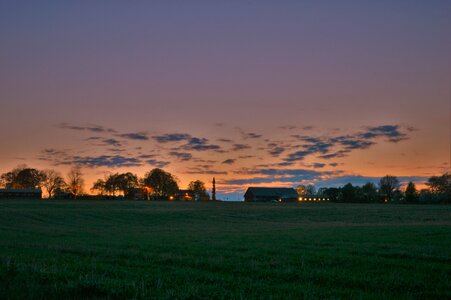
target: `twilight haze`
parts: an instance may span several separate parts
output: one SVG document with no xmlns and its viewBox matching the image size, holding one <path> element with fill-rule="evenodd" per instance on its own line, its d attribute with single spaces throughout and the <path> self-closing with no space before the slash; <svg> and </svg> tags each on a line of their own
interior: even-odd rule
<svg viewBox="0 0 451 300">
<path fill-rule="evenodd" d="M 215 175 L 220 199 L 242 200 L 242 192 L 249 185 L 293 186 L 312 182 L 316 187 L 342 185 L 347 182 L 362 184 L 388 174 L 399 176 L 402 182 L 410 179 L 422 184 L 427 177 L 448 171 L 450 167 L 450 74 L 451 1 L 385 1 L 177 1 L 146 2 L 110 1 L 3 1 L 0 5 L 0 132 L 2 140 L 0 150 L 0 173 L 22 164 L 41 169 L 52 168 L 64 174 L 74 165 L 82 166 L 88 192 L 93 181 L 110 172 L 132 171 L 140 176 L 153 168 L 160 167 L 176 175 L 184 188 L 192 180 L 203 179 L 211 189 L 211 179 Z"/>
</svg>

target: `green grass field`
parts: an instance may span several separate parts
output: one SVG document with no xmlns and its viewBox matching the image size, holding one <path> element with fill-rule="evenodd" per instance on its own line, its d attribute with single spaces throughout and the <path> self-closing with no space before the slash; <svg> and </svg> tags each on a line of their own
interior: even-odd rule
<svg viewBox="0 0 451 300">
<path fill-rule="evenodd" d="M 189 203 L 104 201 L 60 201 L 0 200 L 0 299 L 78 299 L 82 298 L 117 299 L 131 298 L 184 299 L 316 299 L 320 298 L 335 299 L 451 299 L 451 206 L 316 204 Z"/>
</svg>

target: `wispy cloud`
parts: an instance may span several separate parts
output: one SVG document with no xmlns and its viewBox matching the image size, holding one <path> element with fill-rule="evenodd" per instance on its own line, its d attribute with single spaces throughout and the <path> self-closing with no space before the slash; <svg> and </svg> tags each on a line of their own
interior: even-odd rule
<svg viewBox="0 0 451 300">
<path fill-rule="evenodd" d="M 149 138 L 147 134 L 143 132 L 137 132 L 133 133 L 128 133 L 118 134 L 118 136 L 124 138 L 132 140 L 149 140 Z"/>
<path fill-rule="evenodd" d="M 106 155 L 102 155 L 100 156 L 73 156 L 70 164 L 80 165 L 88 167 L 128 167 L 141 166 L 142 164 L 139 159 L 130 157 L 126 157 L 118 155 L 112 155 L 114 156 Z"/>
<path fill-rule="evenodd" d="M 368 127 L 366 131 L 362 132 L 358 132 L 354 134 L 328 137 L 321 137 L 301 135 L 291 135 L 303 144 L 298 146 L 302 149 L 291 153 L 289 153 L 284 159 L 285 165 L 290 165 L 295 162 L 304 160 L 308 156 L 313 155 L 317 155 L 317 158 L 324 159 L 338 158 L 346 156 L 354 150 L 360 150 L 367 149 L 376 144 L 378 138 L 385 138 L 387 142 L 396 143 L 409 138 L 408 137 L 407 133 L 403 132 L 399 125 L 381 125 L 383 126 L 372 127 Z"/>
<path fill-rule="evenodd" d="M 153 137 L 157 142 L 162 143 L 178 142 L 183 141 L 189 140 L 191 137 L 191 135 L 190 134 L 182 133 L 174 133 L 172 134 L 166 134 L 154 136 Z"/>
<path fill-rule="evenodd" d="M 58 126 L 59 128 L 80 131 L 88 131 L 98 133 L 116 133 L 117 131 L 113 129 L 104 127 L 99 125 L 85 125 L 83 126 L 70 124 L 68 123 L 60 123 Z"/>
<path fill-rule="evenodd" d="M 148 159 L 150 160 L 146 160 L 146 163 L 154 167 L 161 168 L 163 168 L 169 165 L 170 163 L 171 162 L 157 160 L 155 159 Z"/>
<path fill-rule="evenodd" d="M 222 164 L 226 164 L 230 165 L 235 163 L 237 161 L 234 159 L 227 159 L 223 161 Z"/>
<path fill-rule="evenodd" d="M 185 133 L 171 133 L 173 134 L 168 134 L 153 136 L 153 137 L 157 142 L 162 143 L 184 142 L 185 143 L 182 148 L 187 151 L 193 150 L 191 151 L 203 151 L 212 150 L 221 151 L 221 146 L 214 144 L 210 144 L 208 139 L 204 138 L 193 137 L 192 135 Z"/>
<path fill-rule="evenodd" d="M 183 148 L 187 150 L 203 151 L 210 150 L 219 150 L 222 148 L 218 145 L 208 143 L 208 139 L 193 137 L 189 139 L 187 143 Z"/>
<path fill-rule="evenodd" d="M 250 147 L 252 146 L 245 144 L 240 144 L 236 143 L 235 145 L 234 143 L 231 150 L 234 151 L 238 151 L 248 149 L 252 148 Z"/>
<path fill-rule="evenodd" d="M 283 146 L 279 143 L 269 143 L 268 146 L 268 153 L 273 157 L 278 157 L 279 155 L 287 150 L 285 146 Z"/>
<path fill-rule="evenodd" d="M 169 155 L 174 157 L 182 161 L 187 161 L 191 160 L 193 156 L 192 155 L 191 153 L 185 152 L 172 151 L 168 153 L 170 154 Z"/>
<path fill-rule="evenodd" d="M 103 139 L 102 141 L 104 144 L 114 146 L 119 147 L 123 144 L 121 142 L 113 138 L 108 138 L 110 139 Z"/>
<path fill-rule="evenodd" d="M 365 139 L 370 139 L 379 137 L 383 137 L 387 138 L 389 142 L 397 143 L 398 142 L 403 140 L 408 139 L 408 135 L 405 133 L 401 132 L 401 129 L 399 125 L 383 125 L 381 126 L 373 127 L 369 127 L 367 131 L 361 134 L 360 136 Z M 408 127 L 405 129 L 411 132 L 412 127 Z"/>
</svg>

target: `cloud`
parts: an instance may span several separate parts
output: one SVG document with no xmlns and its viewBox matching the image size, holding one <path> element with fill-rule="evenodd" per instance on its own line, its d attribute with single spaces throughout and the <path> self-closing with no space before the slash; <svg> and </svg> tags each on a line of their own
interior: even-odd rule
<svg viewBox="0 0 451 300">
<path fill-rule="evenodd" d="M 286 150 L 286 148 L 280 145 L 278 144 L 280 143 L 269 143 L 268 146 L 268 153 L 273 157 L 277 157 Z"/>
<path fill-rule="evenodd" d="M 148 159 L 156 157 L 158 155 L 152 154 L 144 154 L 137 156 L 142 159 Z"/>
<path fill-rule="evenodd" d="M 243 155 L 238 157 L 241 159 L 246 159 L 253 158 L 256 156 L 252 155 Z"/>
<path fill-rule="evenodd" d="M 182 152 L 173 151 L 169 152 L 169 155 L 177 158 L 178 159 L 182 161 L 187 161 L 191 160 L 193 156 L 192 155 L 191 153 L 183 152 Z"/>
<path fill-rule="evenodd" d="M 187 140 L 191 138 L 191 135 L 184 133 L 182 134 L 178 133 L 175 133 L 171 134 L 167 134 L 156 136 L 151 137 L 154 138 L 157 142 L 162 143 L 176 142 L 183 141 Z"/>
<path fill-rule="evenodd" d="M 217 141 L 222 142 L 228 143 L 232 143 L 233 141 L 231 139 L 219 138 L 221 139 L 217 139 Z"/>
<path fill-rule="evenodd" d="M 159 168 L 163 168 L 170 164 L 170 162 L 157 160 L 155 159 L 148 159 L 150 160 L 146 160 L 146 163 L 155 167 Z"/>
<path fill-rule="evenodd" d="M 319 156 L 319 158 L 324 159 L 340 158 L 345 157 L 348 153 L 352 152 L 349 150 L 342 150 L 332 153 Z"/>
<path fill-rule="evenodd" d="M 106 155 L 102 155 L 100 156 L 73 156 L 72 159 L 71 164 L 82 165 L 82 166 L 91 167 L 125 167 L 140 166 L 142 165 L 139 159 L 136 158 L 126 157 L 119 155 L 112 155 L 114 156 Z"/>
<path fill-rule="evenodd" d="M 200 171 L 193 170 L 185 172 L 187 174 L 196 174 L 213 175 L 227 175 L 228 173 L 224 171 L 207 170 L 203 171 L 199 170 Z"/>
<path fill-rule="evenodd" d="M 235 127 L 235 128 L 241 135 L 243 139 L 255 139 L 263 137 L 261 136 L 263 135 L 251 132 L 245 132 L 242 128 L 238 127 Z"/>
<path fill-rule="evenodd" d="M 382 126 L 368 127 L 366 131 L 348 135 L 325 137 L 320 137 L 300 135 L 293 135 L 291 136 L 304 143 L 297 147 L 302 149 L 289 154 L 284 159 L 285 165 L 290 165 L 295 162 L 304 160 L 307 156 L 314 155 L 321 159 L 327 159 L 344 157 L 354 150 L 362 150 L 367 149 L 376 144 L 378 138 L 386 138 L 387 142 L 396 143 L 408 138 L 408 135 L 401 131 L 400 125 L 380 125 Z"/>
<path fill-rule="evenodd" d="M 246 138 L 254 139 L 262 137 L 262 136 L 261 134 L 251 133 L 247 133 L 246 136 Z"/>
<path fill-rule="evenodd" d="M 192 137 L 188 141 L 188 142 L 183 148 L 187 150 L 203 151 L 210 150 L 220 150 L 221 148 L 220 146 L 213 144 L 208 144 L 208 140 L 209 139 Z"/>
<path fill-rule="evenodd" d="M 90 144 L 97 146 L 107 146 L 122 147 L 124 143 L 116 139 L 112 138 L 107 138 L 95 136 L 85 139 L 85 140 L 93 143 Z M 113 150 L 116 151 L 117 151 L 117 149 Z"/>
<path fill-rule="evenodd" d="M 47 148 L 42 151 L 42 155 L 44 155 L 39 159 L 45 160 L 45 158 L 50 157 L 57 157 L 66 156 L 67 154 L 67 150 L 59 150 L 52 148 Z"/>
<path fill-rule="evenodd" d="M 226 164 L 230 165 L 235 163 L 237 161 L 234 159 L 227 159 L 223 161 L 222 164 Z"/>
<path fill-rule="evenodd" d="M 213 144 L 209 144 L 208 139 L 204 138 L 193 137 L 189 134 L 183 133 L 174 133 L 172 134 L 167 134 L 156 136 L 152 136 L 155 140 L 161 143 L 181 142 L 185 142 L 185 145 L 181 147 L 187 151 L 193 150 L 194 151 L 201 151 L 212 150 L 221 151 L 221 146 Z"/>
<path fill-rule="evenodd" d="M 138 132 L 134 133 L 128 133 L 120 134 L 117 136 L 124 138 L 134 140 L 149 140 L 149 138 L 146 133 L 141 132 Z"/>
<path fill-rule="evenodd" d="M 211 170 L 210 167 L 200 166 L 192 168 L 191 168 L 187 171 L 184 173 L 189 174 L 194 174 L 219 175 L 225 175 L 229 174 L 225 171 Z"/>
<path fill-rule="evenodd" d="M 69 155 L 67 153 L 59 151 L 55 151 L 49 156 L 40 157 L 39 159 L 47 161 L 51 161 L 55 165 L 76 165 L 84 167 L 124 167 L 141 166 L 142 164 L 140 160 L 136 158 L 131 157 L 127 157 L 119 155 L 109 155 L 91 156 Z M 47 155 L 51 152 L 45 150 L 43 154 Z"/>
<path fill-rule="evenodd" d="M 367 131 L 361 134 L 363 138 L 369 138 L 384 137 L 388 138 L 388 142 L 396 143 L 400 141 L 408 139 L 408 135 L 407 134 L 400 131 L 400 126 L 398 125 L 384 125 L 380 126 L 374 127 L 369 127 Z M 407 127 L 407 129 L 410 133 L 412 127 Z"/>
<path fill-rule="evenodd" d="M 340 143 L 344 146 L 346 147 L 344 148 L 350 150 L 357 149 L 366 149 L 375 144 L 374 142 L 365 141 L 355 140 L 345 140 Z"/>
<path fill-rule="evenodd" d="M 62 129 L 66 129 L 80 131 L 89 131 L 97 133 L 116 133 L 116 130 L 98 125 L 90 125 L 84 126 L 74 125 L 67 123 L 61 123 L 57 126 Z"/>
<path fill-rule="evenodd" d="M 238 151 L 246 149 L 250 149 L 251 147 L 249 145 L 245 144 L 233 144 L 233 146 L 231 150 L 234 151 Z"/>
<path fill-rule="evenodd" d="M 105 139 L 102 141 L 104 144 L 113 146 L 120 147 L 122 145 L 121 142 L 113 138 L 109 138 L 111 139 Z"/>
<path fill-rule="evenodd" d="M 313 166 L 313 168 L 321 168 L 325 167 L 326 164 L 322 163 L 314 163 Z"/>
<path fill-rule="evenodd" d="M 41 160 L 50 162 L 54 165 L 78 165 L 84 167 L 133 167 L 142 166 L 146 163 L 160 167 L 164 167 L 170 163 L 162 161 L 156 159 L 157 156 L 152 154 L 145 154 L 134 157 L 132 156 L 126 156 L 117 154 L 113 155 L 101 155 L 95 156 L 85 155 L 87 156 L 70 154 L 68 150 L 58 150 L 51 148 L 43 150 L 41 154 L 38 158 Z"/>
</svg>

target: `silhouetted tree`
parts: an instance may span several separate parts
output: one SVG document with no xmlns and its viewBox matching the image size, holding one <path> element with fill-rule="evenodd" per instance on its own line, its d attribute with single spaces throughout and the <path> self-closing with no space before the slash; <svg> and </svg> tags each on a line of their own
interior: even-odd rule
<svg viewBox="0 0 451 300">
<path fill-rule="evenodd" d="M 105 180 L 101 179 L 98 179 L 93 185 L 91 189 L 89 190 L 93 191 L 97 191 L 100 195 L 108 194 L 106 187 L 106 183 Z"/>
<path fill-rule="evenodd" d="M 294 189 L 297 191 L 298 195 L 302 196 L 305 195 L 305 189 L 306 189 L 305 185 L 299 185 Z"/>
<path fill-rule="evenodd" d="M 406 188 L 405 195 L 405 199 L 406 203 L 418 203 L 418 192 L 417 192 L 415 184 L 413 182 L 409 182 Z"/>
<path fill-rule="evenodd" d="M 56 191 L 64 189 L 66 186 L 66 184 L 64 180 L 59 173 L 53 170 L 44 170 L 43 172 L 42 170 L 43 180 L 42 184 L 45 188 L 48 194 L 49 198 L 53 198 L 55 194 Z"/>
<path fill-rule="evenodd" d="M 341 188 L 340 199 L 341 201 L 339 202 L 351 203 L 356 202 L 356 194 L 355 187 L 350 183 L 347 184 Z"/>
<path fill-rule="evenodd" d="M 316 189 L 315 186 L 310 184 L 311 185 L 307 185 L 306 190 L 307 191 L 305 191 L 307 195 L 314 195 L 316 193 Z"/>
<path fill-rule="evenodd" d="M 318 196 L 322 196 L 320 197 L 326 196 L 326 192 L 328 188 L 324 187 L 322 187 L 318 189 L 317 194 Z"/>
<path fill-rule="evenodd" d="M 151 188 L 155 196 L 159 198 L 167 198 L 176 194 L 179 188 L 178 186 L 176 177 L 168 172 L 158 168 L 155 168 L 146 174 L 143 181 L 145 186 Z"/>
<path fill-rule="evenodd" d="M 341 189 L 339 188 L 325 188 L 327 189 L 323 192 L 324 196 L 330 199 L 330 201 L 337 201 L 339 200 L 339 196 L 341 192 Z"/>
<path fill-rule="evenodd" d="M 451 174 L 447 173 L 446 173 L 441 176 L 433 176 L 429 178 L 427 183 L 425 184 L 428 186 L 432 193 L 441 194 L 451 194 Z"/>
<path fill-rule="evenodd" d="M 374 203 L 378 201 L 378 199 L 377 188 L 375 184 L 371 182 L 369 182 L 362 186 L 361 191 L 363 200 L 362 202 L 370 203 Z"/>
<path fill-rule="evenodd" d="M 205 183 L 199 180 L 197 180 L 189 183 L 188 190 L 193 191 L 195 195 L 196 200 L 206 200 L 206 201 L 210 200 L 209 196 L 206 190 Z"/>
<path fill-rule="evenodd" d="M 131 195 L 131 191 L 139 186 L 138 177 L 130 172 L 126 172 L 128 173 L 117 174 L 114 179 L 115 181 L 115 185 L 120 192 L 122 192 L 125 197 L 129 197 Z"/>
<path fill-rule="evenodd" d="M 26 168 L 19 172 L 15 180 L 17 185 L 21 188 L 25 188 L 36 189 L 40 188 L 41 185 L 43 181 L 44 177 L 43 173 L 36 169 L 30 168 Z"/>
<path fill-rule="evenodd" d="M 33 168 L 29 168 L 25 166 L 20 166 L 9 172 L 5 173 L 1 175 L 1 179 L 2 185 L 7 188 L 20 189 L 39 189 L 43 181 L 43 173 L 38 170 Z"/>
<path fill-rule="evenodd" d="M 125 197 L 129 197 L 134 188 L 138 188 L 139 184 L 137 176 L 129 172 L 120 174 L 116 173 L 108 175 L 104 180 L 100 179 L 95 182 L 90 190 L 97 191 L 102 195 L 106 194 L 115 196 L 117 192 L 121 192 Z"/>
<path fill-rule="evenodd" d="M 67 190 L 76 198 L 83 193 L 84 181 L 85 180 L 81 177 L 83 176 L 80 168 L 77 167 L 73 167 L 69 172 L 67 176 L 68 177 L 67 186 Z"/>
<path fill-rule="evenodd" d="M 117 191 L 119 191 L 119 186 L 118 188 L 117 181 L 118 173 L 113 173 L 115 174 L 111 174 L 106 178 L 105 183 L 105 191 L 110 194 L 110 195 L 115 196 Z"/>
<path fill-rule="evenodd" d="M 382 197 L 384 198 L 385 202 L 392 202 L 394 199 L 395 192 L 399 189 L 400 184 L 398 179 L 395 176 L 387 175 L 380 179 L 379 186 L 379 191 Z"/>
<path fill-rule="evenodd" d="M 310 184 L 311 185 L 304 186 L 306 185 L 298 185 L 296 188 L 297 193 L 298 191 L 298 195 L 302 196 L 307 195 L 314 195 L 316 192 L 316 190 L 314 186 Z"/>
<path fill-rule="evenodd" d="M 441 176 L 433 176 L 429 178 L 426 184 L 428 186 L 429 190 L 422 191 L 420 195 L 419 201 L 422 203 L 451 203 L 451 173 L 446 173 Z"/>
</svg>

